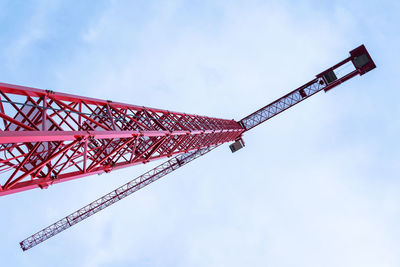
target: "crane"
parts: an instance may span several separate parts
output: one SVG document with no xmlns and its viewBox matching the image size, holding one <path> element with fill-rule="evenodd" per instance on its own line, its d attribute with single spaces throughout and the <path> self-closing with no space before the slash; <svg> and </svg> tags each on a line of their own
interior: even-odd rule
<svg viewBox="0 0 400 267">
<path fill-rule="evenodd" d="M 6 103 L 18 110 L 13 116 L 8 115 L 2 104 L 0 116 L 4 122 L 4 129 L 0 134 L 1 151 L 5 155 L 1 162 L 4 170 L 13 170 L 6 182 L 0 187 L 0 195 L 11 194 L 36 187 L 45 188 L 52 184 L 150 161 L 167 157 L 173 157 L 160 165 L 49 226 L 20 242 L 23 251 L 31 248 L 111 205 L 207 153 L 224 143 L 233 142 L 229 147 L 233 153 L 244 147 L 243 134 L 322 90 L 326 92 L 357 75 L 363 75 L 376 67 L 365 46 L 362 45 L 350 51 L 348 57 L 317 75 L 314 79 L 238 121 L 213 118 L 135 106 L 108 101 L 86 98 L 17 86 L 0 84 L 1 102 Z M 24 102 L 10 100 L 9 94 L 23 96 Z M 344 73 L 338 72 L 345 65 L 351 66 L 350 70 Z"/>
<path fill-rule="evenodd" d="M 245 131 L 237 121 L 162 110 L 102 100 L 7 84 L 0 84 L 0 172 L 2 176 L 0 183 L 0 196 L 37 188 L 43 189 L 55 184 L 95 174 L 107 173 L 114 170 L 184 153 L 237 139 Z"/>
</svg>

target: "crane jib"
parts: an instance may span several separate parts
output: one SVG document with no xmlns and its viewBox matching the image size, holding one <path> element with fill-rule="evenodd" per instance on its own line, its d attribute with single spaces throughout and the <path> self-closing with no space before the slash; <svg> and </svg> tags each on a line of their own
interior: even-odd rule
<svg viewBox="0 0 400 267">
<path fill-rule="evenodd" d="M 361 45 L 349 52 L 350 56 L 340 62 L 317 75 L 314 79 L 302 86 L 292 91 L 271 103 L 238 121 L 246 131 L 247 131 L 255 127 L 277 115 L 287 109 L 301 102 L 311 96 L 323 90 L 326 92 L 357 75 L 363 75 L 372 69 L 377 68 L 375 64 L 364 45 Z M 245 146 L 241 136 L 230 146 L 233 153 Z M 340 72 L 342 67 L 347 64 L 352 64 L 351 68 L 344 72 Z"/>
</svg>

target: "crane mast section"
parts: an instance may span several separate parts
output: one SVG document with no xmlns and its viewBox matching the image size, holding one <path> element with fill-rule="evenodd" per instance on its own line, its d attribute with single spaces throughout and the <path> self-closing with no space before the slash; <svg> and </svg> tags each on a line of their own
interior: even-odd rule
<svg viewBox="0 0 400 267">
<path fill-rule="evenodd" d="M 72 95 L 8 84 L 0 83 L 0 196 L 39 187 L 46 188 L 50 185 L 86 176 L 110 171 L 204 148 L 235 140 L 244 130 L 237 121 L 182 113 Z"/>
<path fill-rule="evenodd" d="M 346 81 L 358 75 L 362 75 L 376 67 L 364 45 L 362 45 L 350 51 L 350 56 L 332 67 L 319 74 L 311 81 L 287 94 L 264 107 L 245 117 L 238 122 L 248 131 L 275 116 L 283 111 L 288 109 L 322 90 L 326 92 Z M 350 69 L 343 73 L 346 67 L 350 67 Z"/>
<path fill-rule="evenodd" d="M 176 156 L 172 158 L 151 170 L 129 182 L 105 195 L 80 209 L 72 213 L 64 218 L 45 228 L 31 236 L 20 242 L 21 248 L 25 251 L 35 246 L 87 218 L 102 210 L 118 201 L 128 196 L 163 177 L 168 174 L 216 148 L 218 146 L 213 146 L 201 149 Z"/>
</svg>

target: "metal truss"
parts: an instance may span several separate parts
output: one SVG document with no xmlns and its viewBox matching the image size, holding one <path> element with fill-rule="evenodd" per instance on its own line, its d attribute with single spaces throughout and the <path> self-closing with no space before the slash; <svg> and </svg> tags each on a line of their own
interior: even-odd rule
<svg viewBox="0 0 400 267">
<path fill-rule="evenodd" d="M 120 200 L 132 194 L 142 188 L 152 183 L 168 174 L 216 148 L 218 146 L 212 146 L 210 147 L 201 149 L 176 156 L 151 170 L 131 181 L 96 200 L 62 219 L 49 226 L 20 242 L 20 246 L 24 251 L 29 249 L 65 230 L 111 205 Z"/>
<path fill-rule="evenodd" d="M 245 130 L 235 121 L 181 113 L 71 95 L 0 83 L 0 196 L 38 187 L 45 188 L 52 184 L 143 163 L 234 140 Z"/>
<path fill-rule="evenodd" d="M 247 131 L 253 128 L 271 118 L 322 90 L 327 91 L 354 77 L 358 75 L 362 75 L 376 67 L 373 61 L 365 47 L 362 45 L 349 52 L 350 56 L 332 67 L 317 75 L 314 79 L 280 98 L 240 120 L 240 123 Z M 350 70 L 346 69 L 346 67 L 350 67 Z"/>
<path fill-rule="evenodd" d="M 249 130 L 289 108 L 309 97 L 327 87 L 322 78 L 317 78 L 309 83 L 291 92 L 259 110 L 242 119 L 240 122 L 246 130 Z"/>
</svg>

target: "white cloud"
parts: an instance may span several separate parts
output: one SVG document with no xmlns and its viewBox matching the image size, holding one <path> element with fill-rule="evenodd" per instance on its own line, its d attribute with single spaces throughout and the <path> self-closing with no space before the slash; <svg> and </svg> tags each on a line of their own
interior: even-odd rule
<svg viewBox="0 0 400 267">
<path fill-rule="evenodd" d="M 374 99 L 374 90 L 366 81 L 374 77 L 369 74 L 325 94 L 318 95 L 245 135 L 246 149 L 231 155 L 226 146 L 139 192 L 71 230 L 51 245 L 63 246 L 60 240 L 66 240 L 70 255 L 80 255 L 80 263 L 85 266 L 148 265 L 157 266 L 396 266 L 399 262 L 398 241 L 400 237 L 396 225 L 399 219 L 397 204 L 400 199 L 397 194 L 398 153 L 378 155 L 387 143 L 377 139 L 381 132 L 365 132 L 368 123 L 378 122 L 369 116 L 372 112 L 367 110 L 373 103 L 383 109 L 384 104 L 362 99 Z M 102 15 L 88 27 L 81 37 L 86 42 L 70 60 L 70 64 L 58 68 L 59 84 L 54 88 L 71 88 L 84 95 L 199 114 L 238 119 L 313 78 L 319 72 L 347 56 L 347 52 L 359 43 L 357 32 L 358 23 L 351 15 L 353 10 L 341 6 L 328 14 L 307 4 L 288 5 L 255 1 L 250 4 L 224 2 L 217 5 L 219 17 L 213 17 L 213 27 L 203 24 L 202 14 L 194 14 L 200 18 L 180 25 L 179 16 L 187 15 L 178 1 L 169 8 L 151 8 L 138 12 L 131 12 L 138 6 L 111 2 Z M 78 204 L 77 198 L 83 198 L 85 203 L 123 183 L 121 177 L 134 177 L 143 170 L 150 168 L 151 164 L 100 176 L 84 178 L 69 185 L 58 185 L 59 198 L 54 194 L 49 198 L 59 202 L 63 210 Z M 73 204 L 61 202 L 70 190 L 75 190 Z M 391 171 L 381 176 L 382 160 Z M 365 90 L 372 94 L 359 96 Z M 389 131 L 398 132 L 397 125 Z M 47 245 L 41 244 L 44 254 Z"/>
<path fill-rule="evenodd" d="M 9 40 L 8 44 L 5 48 L 4 53 L 6 60 L 7 65 L 9 69 L 14 70 L 23 65 L 23 61 L 32 54 L 32 48 L 37 42 L 46 38 L 47 36 L 47 16 L 53 11 L 57 8 L 59 1 L 51 1 L 43 0 L 37 2 L 34 6 L 32 11 L 29 13 L 27 18 L 23 18 L 20 14 L 17 14 L 23 22 L 21 30 L 18 34 L 14 39 Z"/>
</svg>

